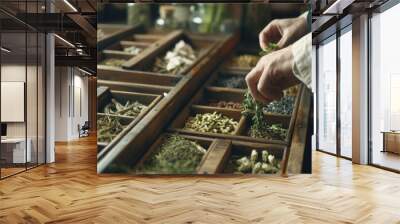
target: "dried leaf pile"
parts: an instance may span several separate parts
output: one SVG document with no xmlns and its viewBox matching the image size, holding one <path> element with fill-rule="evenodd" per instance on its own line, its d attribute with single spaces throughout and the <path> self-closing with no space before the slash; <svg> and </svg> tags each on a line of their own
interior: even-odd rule
<svg viewBox="0 0 400 224">
<path fill-rule="evenodd" d="M 215 83 L 215 86 L 221 87 L 234 88 L 245 89 L 247 86 L 244 76 L 235 75 L 229 76 L 225 76 L 223 75 L 219 77 Z"/>
<path fill-rule="evenodd" d="M 122 67 L 122 65 L 127 61 L 123 59 L 109 58 L 110 59 L 106 59 L 101 62 L 101 64 L 109 66 L 118 67 Z"/>
<path fill-rule="evenodd" d="M 280 100 L 271 102 L 263 108 L 263 111 L 269 113 L 287 115 L 291 115 L 293 111 L 294 102 L 295 100 L 295 96 L 287 95 L 285 96 L 283 96 Z"/>
<path fill-rule="evenodd" d="M 249 135 L 252 137 L 257 138 L 261 138 L 279 140 L 285 140 L 287 135 L 287 129 L 282 127 L 282 125 L 280 124 L 274 124 L 270 125 L 266 125 L 261 127 L 262 128 L 252 125 L 249 131 Z"/>
<path fill-rule="evenodd" d="M 98 131 L 97 132 L 97 138 L 98 142 L 105 142 L 109 143 L 127 126 L 120 123 L 120 118 L 112 116 L 108 116 L 106 115 L 104 116 L 99 116 L 97 120 L 97 127 Z"/>
<path fill-rule="evenodd" d="M 137 101 L 136 101 L 132 103 L 128 100 L 124 105 L 120 103 L 116 100 L 115 99 L 111 99 L 111 103 L 110 103 L 104 107 L 104 113 L 109 114 L 118 115 L 129 116 L 135 118 L 137 117 L 142 110 L 146 108 L 146 106 Z"/>
<path fill-rule="evenodd" d="M 197 167 L 200 162 L 206 151 L 202 146 L 195 142 L 184 138 L 180 136 L 176 135 L 171 135 L 165 139 L 160 147 L 151 157 L 145 164 L 141 172 L 150 173 L 156 173 L 179 174 L 187 174 L 195 172 Z"/>
<path fill-rule="evenodd" d="M 262 151 L 261 156 L 261 161 L 260 159 L 259 152 L 258 154 L 257 150 L 253 149 L 251 153 L 250 158 L 246 156 L 243 157 L 237 160 L 236 159 L 237 168 L 236 166 L 236 171 L 242 173 L 263 174 L 277 173 L 279 171 L 280 167 L 280 162 L 276 159 L 274 155 L 268 153 L 268 151 L 264 150 Z"/>
<path fill-rule="evenodd" d="M 252 67 L 256 66 L 258 61 L 260 58 L 260 57 L 256 55 L 244 54 L 243 55 L 235 56 L 232 60 L 229 65 L 235 67 Z"/>
<path fill-rule="evenodd" d="M 236 129 L 238 125 L 238 122 L 233 120 L 233 119 L 221 114 L 221 113 L 214 112 L 212 113 L 196 114 L 195 118 L 190 116 L 186 123 L 184 129 L 193 131 L 213 133 L 229 134 L 233 134 Z"/>
<path fill-rule="evenodd" d="M 230 101 L 224 101 L 210 100 L 207 105 L 213 107 L 225 108 L 232 109 L 236 109 L 241 110 L 242 108 L 242 107 L 241 103 Z"/>
<path fill-rule="evenodd" d="M 152 70 L 153 72 L 173 74 L 176 75 L 180 73 L 188 66 L 194 63 L 197 56 L 195 52 L 192 47 L 188 44 L 182 40 L 177 43 L 172 51 L 168 51 L 163 58 L 157 57 L 153 66 Z"/>
<path fill-rule="evenodd" d="M 134 55 L 138 55 L 141 51 L 142 52 L 143 49 L 140 48 L 135 46 L 129 46 L 131 47 L 127 47 L 123 49 L 124 52 L 129 53 Z"/>
</svg>

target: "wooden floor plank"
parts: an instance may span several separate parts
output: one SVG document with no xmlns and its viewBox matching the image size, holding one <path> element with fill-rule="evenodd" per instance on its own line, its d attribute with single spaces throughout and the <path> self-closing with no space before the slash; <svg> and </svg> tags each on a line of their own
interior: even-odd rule
<svg viewBox="0 0 400 224">
<path fill-rule="evenodd" d="M 96 139 L 92 137 L 67 144 L 56 144 L 56 163 L 40 167 L 0 181 L 0 223 L 400 223 L 400 195 L 400 175 L 368 166 L 354 165 L 349 161 L 318 152 L 313 152 L 313 174 L 291 176 L 287 178 L 277 177 L 188 177 L 182 178 L 176 177 L 160 178 L 116 176 L 98 176 L 96 172 Z"/>
</svg>

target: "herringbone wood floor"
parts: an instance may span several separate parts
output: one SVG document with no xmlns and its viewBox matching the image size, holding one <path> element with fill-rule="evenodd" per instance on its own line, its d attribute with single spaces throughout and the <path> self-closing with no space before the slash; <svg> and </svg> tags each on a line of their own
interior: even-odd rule
<svg viewBox="0 0 400 224">
<path fill-rule="evenodd" d="M 239 178 L 207 178 L 203 177 L 167 178 L 138 178 L 118 176 L 96 176 L 96 150 L 95 137 L 66 145 L 61 144 L 57 145 L 57 163 L 40 167 L 22 174 L 0 181 L 0 223 L 172 223 L 375 223 L 400 223 L 400 175 L 366 166 L 353 165 L 348 161 L 317 152 L 313 154 L 314 158 L 312 175 L 300 175 L 287 178 L 274 177 L 256 178 L 247 177 Z"/>
</svg>

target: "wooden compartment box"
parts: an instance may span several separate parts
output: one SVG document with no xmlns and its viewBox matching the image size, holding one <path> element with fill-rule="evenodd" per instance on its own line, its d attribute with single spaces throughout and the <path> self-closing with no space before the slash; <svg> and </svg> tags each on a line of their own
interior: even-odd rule
<svg viewBox="0 0 400 224">
<path fill-rule="evenodd" d="M 128 70 L 120 68 L 111 68 L 103 66 L 98 66 L 97 71 L 97 76 L 99 80 L 108 81 L 115 81 L 123 83 L 142 84 L 161 86 L 168 87 L 173 87 L 178 83 L 181 78 L 179 77 L 163 74 L 149 73 L 141 71 L 136 71 Z"/>
<path fill-rule="evenodd" d="M 230 56 L 223 65 L 224 68 L 228 70 L 234 70 L 238 71 L 249 72 L 255 65 L 258 60 L 255 60 L 261 58 L 260 53 L 261 50 L 257 47 L 241 46 L 239 45 L 232 53 Z M 245 56 L 250 56 L 254 59 L 250 61 L 252 65 L 250 66 L 240 66 L 235 62 L 239 57 L 247 55 Z"/>
<path fill-rule="evenodd" d="M 98 80 L 97 83 L 98 86 L 107 87 L 114 90 L 131 92 L 146 93 L 152 94 L 163 95 L 167 94 L 172 88 L 173 87 L 167 86 L 157 85 L 147 84 L 128 82 L 115 81 L 103 80 Z"/>
<path fill-rule="evenodd" d="M 124 128 L 110 141 L 104 141 L 98 140 L 98 144 L 104 146 L 108 145 L 112 142 L 121 137 L 123 132 L 125 131 L 134 119 L 130 117 L 124 116 L 114 115 L 101 113 L 97 113 L 97 117 L 98 121 L 104 117 L 116 118 L 120 124 L 124 126 Z M 98 135 L 101 130 L 102 127 L 99 127 L 99 122 L 97 125 Z"/>
<path fill-rule="evenodd" d="M 206 54 L 212 47 L 216 40 L 212 38 L 205 38 L 201 36 L 186 33 L 182 31 L 174 31 L 158 42 L 153 46 L 151 50 L 145 52 L 138 57 L 129 61 L 123 65 L 124 68 L 132 70 L 149 72 L 152 73 L 161 73 L 153 70 L 153 68 L 156 58 L 163 58 L 168 51 L 172 50 L 179 41 L 183 41 L 191 46 L 194 50 L 196 54 L 196 58 L 193 63 L 187 66 L 178 73 L 177 74 L 173 74 L 170 72 L 162 72 L 161 74 L 176 75 L 178 76 L 187 74 Z"/>
<path fill-rule="evenodd" d="M 289 144 L 292 135 L 295 118 L 295 116 L 268 113 L 264 113 L 264 115 L 268 125 L 279 124 L 287 130 L 286 138 L 279 138 L 275 137 L 270 139 L 262 138 L 250 137 L 249 132 L 251 125 L 251 120 L 245 118 L 241 113 L 242 109 L 223 108 L 216 106 L 211 106 L 207 103 L 211 100 L 220 100 L 237 102 L 241 103 L 243 101 L 245 90 L 241 90 L 232 88 L 224 88 L 211 86 L 222 72 L 215 72 L 180 113 L 176 117 L 169 126 L 169 130 L 181 133 L 202 136 L 209 137 L 235 139 L 245 141 L 249 141 L 266 143 Z M 185 129 L 185 123 L 188 121 L 189 117 L 193 117 L 198 113 L 212 113 L 214 112 L 220 113 L 234 119 L 234 120 L 238 122 L 238 126 L 232 134 L 225 134 L 201 132 Z M 294 110 L 297 110 L 300 93 L 300 90 L 296 97 L 294 108 Z"/>
<path fill-rule="evenodd" d="M 292 115 L 283 115 L 264 113 L 268 122 L 281 124 L 289 130 L 285 140 L 270 140 L 249 137 L 247 134 L 250 124 L 242 114 L 240 109 L 226 108 L 210 105 L 209 102 L 220 100 L 238 102 L 242 102 L 246 88 L 232 88 L 216 86 L 215 82 L 218 76 L 238 76 L 244 79 L 250 68 L 228 67 L 222 60 L 237 53 L 249 53 L 241 48 L 234 51 L 239 39 L 234 35 L 220 43 L 214 45 L 213 38 L 188 34 L 181 31 L 173 31 L 158 41 L 158 46 L 152 45 L 139 55 L 130 59 L 124 64 L 122 69 L 109 69 L 99 70 L 99 85 L 106 86 L 114 90 L 156 94 L 169 93 L 138 125 L 127 133 L 116 145 L 115 149 L 106 154 L 99 156 L 98 169 L 100 173 L 105 172 L 116 165 L 127 166 L 132 171 L 133 167 L 140 167 L 153 151 L 157 149 L 161 142 L 160 138 L 166 133 L 175 133 L 200 142 L 207 151 L 196 170 L 197 174 L 225 174 L 233 172 L 230 160 L 246 154 L 253 149 L 260 150 L 266 149 L 281 161 L 281 172 L 284 176 L 289 173 L 300 173 L 302 169 L 308 124 L 310 115 L 310 92 L 303 88 L 298 91 Z M 162 56 L 178 42 L 184 36 L 197 49 L 206 50 L 204 54 L 186 71 L 176 76 L 169 74 L 159 74 L 148 71 L 156 57 Z M 224 134 L 197 132 L 183 129 L 187 118 L 198 113 L 214 112 L 215 111 L 224 114 L 238 122 L 238 125 L 232 134 Z M 196 45 L 197 41 L 205 45 Z M 179 80 L 175 85 L 172 80 Z M 252 52 L 258 55 L 259 50 Z M 161 80 L 162 76 L 169 77 Z M 183 75 L 180 79 L 175 78 Z"/>
<path fill-rule="evenodd" d="M 117 53 L 113 52 L 105 52 L 103 51 L 98 57 L 98 67 L 103 68 L 101 67 L 105 68 L 109 67 L 110 68 L 122 68 L 122 65 L 134 56 L 133 55 Z M 111 64 L 111 61 L 115 61 L 116 63 Z"/>
<path fill-rule="evenodd" d="M 252 150 L 256 150 L 258 153 L 258 157 L 257 161 L 261 161 L 262 155 L 262 151 L 267 151 L 271 155 L 273 155 L 279 164 L 280 168 L 278 172 L 265 174 L 281 174 L 283 169 L 281 168 L 288 164 L 284 162 L 284 155 L 286 147 L 282 145 L 267 144 L 238 141 L 232 140 L 234 141 L 227 140 L 215 139 L 212 146 L 207 152 L 198 170 L 198 174 L 243 174 L 237 170 L 237 160 L 243 157 L 250 157 Z M 246 172 L 246 174 L 251 174 L 251 172 Z"/>
<path fill-rule="evenodd" d="M 161 39 L 166 34 L 132 34 L 117 42 L 107 47 L 103 50 L 103 53 L 109 53 L 133 56 L 135 56 L 139 54 L 146 49 Z M 140 50 L 141 51 L 135 52 L 129 51 L 129 48 L 135 48 Z"/>
<path fill-rule="evenodd" d="M 148 171 L 144 169 L 154 155 L 159 152 L 160 147 L 168 136 L 173 135 L 177 135 L 186 139 L 194 142 L 202 146 L 207 151 L 199 162 L 195 171 L 179 173 L 178 174 L 239 174 L 235 168 L 236 159 L 246 156 L 250 157 L 251 152 L 254 148 L 259 154 L 259 160 L 261 160 L 261 153 L 264 149 L 270 154 L 274 155 L 276 159 L 280 162 L 280 166 L 284 166 L 283 157 L 285 150 L 285 146 L 279 145 L 246 142 L 240 141 L 234 141 L 223 139 L 203 137 L 166 132 L 160 135 L 158 139 L 156 140 L 142 157 L 137 159 L 137 163 L 132 166 L 136 174 L 176 174 L 178 173 L 169 173 L 154 170 Z M 280 174 L 279 170 L 276 174 Z"/>
<path fill-rule="evenodd" d="M 164 143 L 165 139 L 169 136 L 173 134 L 171 133 L 165 133 L 160 135 L 158 139 L 154 142 L 144 155 L 139 159 L 138 158 L 138 162 L 135 166 L 134 165 L 136 174 L 173 174 L 171 173 L 166 173 L 162 171 L 147 171 L 144 169 L 148 164 L 152 157 L 156 155 L 159 151 L 160 146 Z M 208 150 L 211 146 L 213 142 L 211 139 L 207 139 L 203 138 L 203 139 L 191 136 L 179 135 L 179 136 L 196 143 L 208 151 Z M 199 163 L 196 170 L 193 172 L 182 172 L 179 174 L 195 174 L 199 168 L 201 163 L 204 159 L 207 153 L 203 154 L 203 158 Z"/>
<path fill-rule="evenodd" d="M 227 70 L 223 69 L 225 70 L 220 70 L 217 74 L 212 77 L 209 82 L 211 87 L 215 87 L 227 89 L 232 89 L 241 90 L 241 92 L 245 92 L 244 91 L 247 87 L 246 80 L 245 82 L 245 77 L 247 74 L 247 72 L 236 70 Z"/>
<path fill-rule="evenodd" d="M 114 90 L 107 88 L 101 88 L 97 88 L 99 92 L 97 96 L 98 100 L 97 106 L 98 116 L 105 116 L 110 115 L 105 113 L 104 109 L 111 101 L 113 99 L 124 105 L 128 101 L 133 102 L 137 101 L 142 104 L 146 106 L 146 108 L 142 109 L 139 114 L 135 117 L 120 115 L 111 114 L 110 116 L 120 118 L 124 125 L 127 126 L 111 141 L 118 141 L 122 135 L 132 128 L 158 103 L 162 97 L 161 95 L 148 94 L 132 92 L 127 92 Z M 112 142 L 108 142 L 99 145 L 99 150 L 106 148 Z M 107 151 L 106 149 L 101 151 Z"/>
</svg>

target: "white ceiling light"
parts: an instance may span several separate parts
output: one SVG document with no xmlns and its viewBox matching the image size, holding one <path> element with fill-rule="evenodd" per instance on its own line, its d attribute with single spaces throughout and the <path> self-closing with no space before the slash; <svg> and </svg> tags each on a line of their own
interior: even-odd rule
<svg viewBox="0 0 400 224">
<path fill-rule="evenodd" d="M 63 42 L 73 48 L 75 48 L 75 45 L 65 39 L 60 36 L 56 34 L 53 35 Z"/>
<path fill-rule="evenodd" d="M 65 4 L 67 4 L 74 12 L 78 12 L 78 10 L 67 0 L 63 0 Z"/>
<path fill-rule="evenodd" d="M 0 48 L 2 52 L 3 51 L 7 53 L 10 53 L 12 51 L 6 48 L 2 47 Z"/>
</svg>

